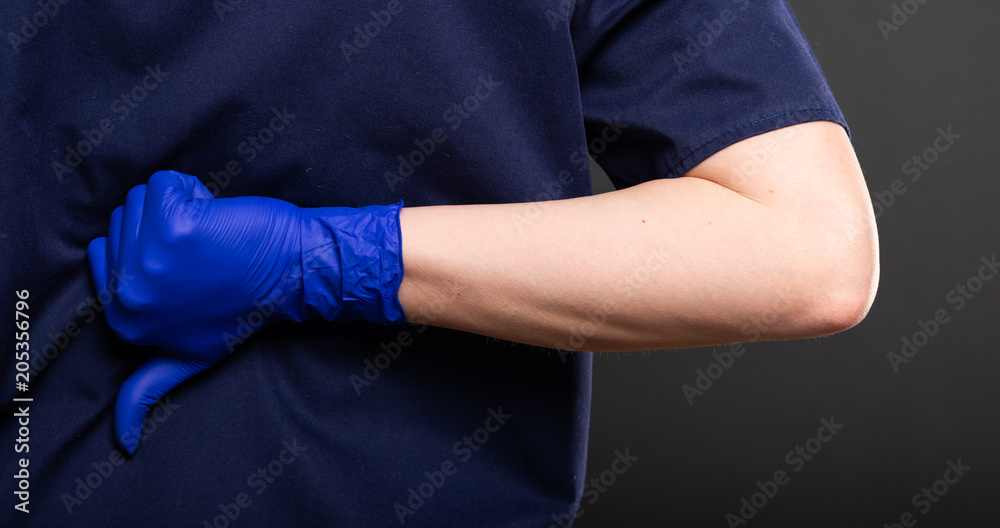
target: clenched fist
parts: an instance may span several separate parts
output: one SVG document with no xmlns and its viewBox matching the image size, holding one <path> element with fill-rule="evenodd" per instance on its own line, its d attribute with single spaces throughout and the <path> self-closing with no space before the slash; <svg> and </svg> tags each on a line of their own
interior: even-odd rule
<svg viewBox="0 0 1000 528">
<path fill-rule="evenodd" d="M 401 323 L 405 318 L 397 296 L 403 273 L 399 213 L 402 204 L 356 208 L 301 208 L 282 200 L 262 197 L 214 198 L 196 177 L 163 170 L 129 192 L 125 204 L 112 212 L 108 236 L 92 240 L 87 251 L 95 289 L 109 291 L 113 298 L 104 310 L 109 326 L 124 341 L 163 348 L 129 377 L 119 392 L 115 410 L 115 437 L 129 454 L 136 450 L 147 411 L 159 398 L 190 377 L 205 370 L 231 352 L 248 335 L 250 319 L 255 330 L 285 319 L 301 321 L 318 316 L 330 321 L 363 319 L 381 324 Z M 108 289 L 108 279 L 115 276 L 128 278 Z"/>
</svg>

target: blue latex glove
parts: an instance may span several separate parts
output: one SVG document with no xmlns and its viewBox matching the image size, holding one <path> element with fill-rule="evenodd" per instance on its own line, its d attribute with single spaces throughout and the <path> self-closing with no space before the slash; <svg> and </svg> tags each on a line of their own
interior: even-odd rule
<svg viewBox="0 0 1000 528">
<path fill-rule="evenodd" d="M 299 321 L 317 317 L 332 321 L 363 319 L 383 325 L 404 322 L 404 314 L 396 296 L 403 275 L 399 213 L 402 204 L 356 208 L 302 208 L 278 199 L 257 197 L 215 199 L 196 177 L 164 170 L 129 191 L 125 204 L 112 212 L 108 236 L 92 240 L 87 250 L 94 286 L 113 295 L 103 311 L 110 326 L 123 341 L 166 349 L 147 360 L 121 387 L 115 405 L 115 436 L 122 448 L 132 455 L 138 445 L 146 415 L 157 400 L 185 380 L 216 363 L 257 330 L 284 319 Z M 109 278 L 116 277 L 113 290 L 108 290 Z"/>
</svg>

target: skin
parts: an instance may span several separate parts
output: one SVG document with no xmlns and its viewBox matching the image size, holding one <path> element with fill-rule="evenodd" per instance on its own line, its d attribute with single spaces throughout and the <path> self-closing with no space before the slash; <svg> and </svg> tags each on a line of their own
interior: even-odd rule
<svg viewBox="0 0 1000 528">
<path fill-rule="evenodd" d="M 871 202 L 859 163 L 844 129 L 833 122 L 810 122 L 751 137 L 719 152 L 677 179 L 660 179 L 601 195 L 529 204 L 464 205 L 403 208 L 401 218 L 404 273 L 398 296 L 409 320 L 525 343 L 568 350 L 611 351 L 687 348 L 745 341 L 798 339 L 829 335 L 855 326 L 865 317 L 874 299 L 879 277 L 878 237 Z"/>
<path fill-rule="evenodd" d="M 844 130 L 836 124 L 817 121 L 760 135 L 724 149 L 677 179 L 659 179 L 607 194 L 531 204 L 466 205 L 405 208 L 400 213 L 404 273 L 398 296 L 409 321 L 446 327 L 524 343 L 568 350 L 612 351 L 681 348 L 746 341 L 817 337 L 846 329 L 862 321 L 874 298 L 879 274 L 876 222 L 861 170 Z M 233 319 L 191 314 L 174 329 L 157 324 L 194 295 L 175 284 L 161 292 L 152 287 L 173 267 L 183 276 L 194 276 L 190 255 L 223 261 L 228 253 L 213 253 L 213 228 L 255 247 L 269 244 L 258 236 L 288 231 L 284 228 L 227 225 L 225 211 L 262 198 L 220 200 L 202 225 L 184 212 L 190 198 L 211 196 L 195 177 L 164 171 L 129 192 L 125 205 L 112 213 L 109 237 L 96 238 L 87 248 L 96 288 L 107 290 L 108 265 L 131 268 L 135 276 L 104 310 L 110 324 L 125 341 L 164 346 L 172 353 L 153 355 L 125 382 L 116 399 L 115 432 L 119 444 L 130 454 L 136 450 L 149 407 L 179 384 L 225 357 L 233 349 L 214 325 L 230 326 Z M 216 269 L 214 279 L 184 286 L 238 294 L 244 282 Z M 240 304 L 212 302 L 213 309 L 243 313 Z M 273 202 L 279 210 L 294 210 L 292 204 Z M 197 324 L 209 325 L 194 333 Z"/>
</svg>

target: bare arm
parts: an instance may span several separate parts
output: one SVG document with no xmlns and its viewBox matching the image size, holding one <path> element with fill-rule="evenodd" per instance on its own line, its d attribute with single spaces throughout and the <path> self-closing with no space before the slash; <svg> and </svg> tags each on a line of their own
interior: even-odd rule
<svg viewBox="0 0 1000 528">
<path fill-rule="evenodd" d="M 747 139 L 719 152 L 680 178 L 658 180 L 602 195 L 530 204 L 466 205 L 404 208 L 402 214 L 404 278 L 398 294 L 408 319 L 534 345 L 594 351 L 662 349 L 713 345 L 740 341 L 792 339 L 821 336 L 847 329 L 863 319 L 873 300 L 879 276 L 877 232 L 870 201 L 856 156 L 842 127 L 827 121 L 794 126 Z"/>
</svg>

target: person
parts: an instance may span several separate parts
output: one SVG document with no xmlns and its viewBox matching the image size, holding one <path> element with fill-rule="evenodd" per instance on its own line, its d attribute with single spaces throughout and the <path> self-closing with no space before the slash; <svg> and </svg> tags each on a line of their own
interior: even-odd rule
<svg viewBox="0 0 1000 528">
<path fill-rule="evenodd" d="M 8 494 L 28 481 L 24 510 L 3 514 L 20 525 L 383 526 L 570 526 L 582 510 L 593 352 L 695 347 L 744 341 L 807 338 L 845 330 L 863 320 L 878 282 L 878 242 L 871 205 L 844 118 L 785 0 L 559 1 L 486 5 L 390 1 L 268 4 L 221 1 L 78 8 L 75 4 L 13 2 L 0 9 L 20 25 L 8 33 L 9 54 L 2 63 L 4 128 L 3 286 L 25 294 L 30 317 L 30 389 L 4 398 L 28 397 L 30 478 L 7 482 Z M 604 168 L 619 190 L 591 196 L 589 156 Z"/>
</svg>

